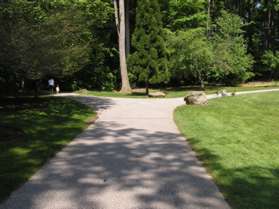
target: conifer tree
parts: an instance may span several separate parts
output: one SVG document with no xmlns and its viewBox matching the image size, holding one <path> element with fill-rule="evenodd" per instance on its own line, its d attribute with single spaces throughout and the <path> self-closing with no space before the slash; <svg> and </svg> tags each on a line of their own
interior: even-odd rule
<svg viewBox="0 0 279 209">
<path fill-rule="evenodd" d="M 134 51 L 129 59 L 129 63 L 131 71 L 136 75 L 141 82 L 145 82 L 146 86 L 146 94 L 150 93 L 149 92 L 149 84 L 156 84 L 168 81 L 170 74 L 168 68 L 168 59 L 164 32 L 162 20 L 162 15 L 160 9 L 160 5 L 158 0 L 142 0 L 138 2 L 136 14 L 136 21 L 135 30 L 132 37 L 132 46 Z"/>
</svg>

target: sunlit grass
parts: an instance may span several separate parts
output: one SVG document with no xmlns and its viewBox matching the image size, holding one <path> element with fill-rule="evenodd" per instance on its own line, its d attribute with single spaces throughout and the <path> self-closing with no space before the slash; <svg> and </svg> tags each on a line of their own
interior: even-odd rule
<svg viewBox="0 0 279 209">
<path fill-rule="evenodd" d="M 279 208 L 279 130 L 279 93 L 267 93 L 244 96 L 224 98 L 210 101 L 209 106 L 187 106 L 179 107 L 175 113 L 175 119 L 179 128 L 191 144 L 204 164 L 212 175 L 227 199 L 234 209 L 272 209 Z"/>
<path fill-rule="evenodd" d="M 226 90 L 229 92 L 237 92 L 241 91 L 258 90 L 269 89 L 278 88 L 279 90 L 279 84 L 275 83 L 271 83 L 267 84 L 265 83 L 261 85 L 248 85 L 235 87 L 215 86 L 207 86 L 204 91 L 208 94 L 213 94 L 221 90 Z M 145 89 L 135 89 L 132 94 L 131 92 L 130 94 L 121 93 L 117 91 L 97 91 L 91 90 L 87 91 L 83 91 L 77 92 L 84 95 L 107 97 L 132 98 L 149 98 L 145 93 Z M 151 92 L 161 91 L 165 93 L 166 93 L 166 98 L 174 98 L 185 97 L 189 92 L 194 91 L 203 91 L 200 87 L 196 86 L 188 86 L 184 87 L 172 88 L 150 89 Z"/>
</svg>

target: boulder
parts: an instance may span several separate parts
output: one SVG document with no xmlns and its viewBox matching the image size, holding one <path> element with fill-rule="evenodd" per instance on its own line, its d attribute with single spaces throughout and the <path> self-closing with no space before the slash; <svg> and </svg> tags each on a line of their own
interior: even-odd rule
<svg viewBox="0 0 279 209">
<path fill-rule="evenodd" d="M 184 100 L 187 103 L 185 104 L 192 105 L 204 105 L 208 104 L 208 100 L 206 94 L 202 91 L 194 91 L 196 92 L 192 92 L 187 96 L 186 96 Z"/>
<path fill-rule="evenodd" d="M 149 95 L 149 97 L 157 98 L 161 98 L 166 97 L 166 94 L 163 92 L 150 92 Z"/>
</svg>

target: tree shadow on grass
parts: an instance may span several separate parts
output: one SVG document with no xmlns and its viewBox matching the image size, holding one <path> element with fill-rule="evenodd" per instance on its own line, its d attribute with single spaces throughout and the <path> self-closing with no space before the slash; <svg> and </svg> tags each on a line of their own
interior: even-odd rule
<svg viewBox="0 0 279 209">
<path fill-rule="evenodd" d="M 85 119 L 93 114 L 92 110 L 79 103 L 62 98 L 19 98 L 20 102 L 15 104 L 14 99 L 8 99 L 0 102 L 2 107 L 0 110 L 1 115 L 0 122 L 1 131 L 0 134 L 0 201 L 5 198 L 15 189 L 24 182 L 40 167 L 50 158 L 74 138 L 77 134 L 81 133 L 86 125 Z M 97 100 L 98 108 L 109 106 L 109 100 Z"/>
<path fill-rule="evenodd" d="M 216 187 L 208 178 L 205 171 L 196 160 L 195 155 L 190 148 L 181 141 L 176 139 L 182 136 L 176 133 L 160 131 L 152 132 L 144 129 L 134 128 L 128 128 L 119 122 L 100 121 L 96 123 L 95 128 L 87 130 L 49 162 L 43 169 L 15 193 L 11 197 L 4 205 L 0 205 L 0 209 L 9 208 L 18 208 L 23 209 L 36 208 L 45 209 L 43 208 L 61 209 L 58 204 L 63 204 L 68 209 L 96 209 L 105 208 L 104 202 L 111 208 L 117 208 L 119 202 L 124 205 L 123 209 L 137 208 L 142 209 L 160 208 L 167 209 L 182 209 L 189 208 L 210 209 L 223 208 L 220 204 L 221 198 Z M 235 209 L 278 209 L 278 193 L 279 189 L 278 178 L 279 169 L 262 167 L 240 167 L 228 170 L 221 165 L 219 156 L 206 149 L 198 149 L 199 157 L 204 160 L 211 170 L 217 170 L 224 181 L 217 182 L 226 195 L 227 199 Z M 24 169 L 31 167 L 32 163 L 41 163 L 32 160 L 36 155 L 48 153 L 49 145 L 38 142 L 24 159 L 17 157 L 16 153 L 11 153 L 11 162 L 30 160 L 27 164 L 22 163 L 22 167 L 18 168 L 12 175 L 19 175 L 26 180 Z M 111 107 L 114 103 L 110 99 L 81 97 L 86 104 L 93 106 L 98 110 L 104 110 Z M 70 134 L 77 131 L 75 127 L 68 126 L 63 129 L 56 127 L 59 133 Z M 128 203 L 129 197 L 133 197 L 138 205 L 125 205 L 126 199 Z M 60 146 L 61 142 L 53 141 L 52 146 Z M 189 139 L 193 145 L 198 142 L 197 139 Z M 272 174 L 274 178 L 270 178 L 266 173 Z M 6 182 L 13 180 L 10 175 Z M 67 117 L 70 113 L 65 113 L 63 117 Z M 45 133 L 46 136 L 55 132 Z M 108 191 L 116 192 L 112 195 Z M 44 130 L 48 132 L 47 126 Z"/>
<path fill-rule="evenodd" d="M 279 167 L 253 166 L 245 166 L 237 167 L 230 169 L 224 167 L 220 162 L 220 157 L 212 152 L 208 149 L 204 148 L 198 148 L 197 144 L 199 143 L 199 139 L 194 138 L 189 139 L 189 140 L 198 155 L 198 157 L 203 163 L 211 174 L 213 171 L 215 174 L 215 181 L 220 188 L 224 195 L 227 200 L 234 209 L 275 209 L 279 208 Z"/>
<path fill-rule="evenodd" d="M 51 205 L 53 209 L 58 209 L 60 204 L 64 199 L 63 206 L 68 209 L 77 208 L 87 209 L 116 208 L 130 209 L 134 208 L 147 209 L 157 208 L 170 209 L 183 209 L 187 208 L 212 209 L 222 208 L 222 198 L 214 185 L 196 159 L 195 155 L 189 147 L 185 145 L 180 135 L 175 133 L 159 131 L 153 132 L 144 129 L 128 128 L 119 122 L 98 121 L 93 129 L 89 129 L 81 135 L 54 158 L 30 181 L 18 190 L 5 205 L 0 206 L 1 209 L 15 207 L 16 203 L 21 205 L 21 209 L 34 208 L 46 208 Z M 128 205 L 129 197 L 135 200 L 134 205 Z M 108 191 L 114 191 L 113 195 Z M 127 205 L 124 198 L 127 198 Z"/>
</svg>

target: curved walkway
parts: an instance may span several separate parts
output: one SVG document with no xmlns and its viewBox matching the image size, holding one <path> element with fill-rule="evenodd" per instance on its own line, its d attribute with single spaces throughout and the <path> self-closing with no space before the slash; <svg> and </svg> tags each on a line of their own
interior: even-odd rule
<svg viewBox="0 0 279 209">
<path fill-rule="evenodd" d="M 95 125 L 91 126 L 51 160 L 24 185 L 12 194 L 6 202 L 0 206 L 1 209 L 230 209 L 208 174 L 198 161 L 190 147 L 179 133 L 172 118 L 173 111 L 176 106 L 183 104 L 183 99 L 153 99 L 149 100 L 117 99 L 86 97 L 76 97 L 74 98 L 97 109 L 99 113 L 99 118 Z"/>
<path fill-rule="evenodd" d="M 101 98 L 89 97 L 76 97 L 72 97 L 97 109 L 99 117 L 95 125 L 91 126 L 51 160 L 25 184 L 11 195 L 11 196 L 4 204 L 0 205 L 0 209 L 229 209 L 229 207 L 208 174 L 197 159 L 187 142 L 179 133 L 173 121 L 172 115 L 175 107 L 184 103 L 182 99 L 159 99 L 145 100 Z M 253 93 L 269 92 L 278 90 L 272 90 L 254 91 Z M 217 95 L 208 95 L 209 99 L 217 98 Z M 252 92 L 242 92 L 238 94 L 244 94 Z"/>
<path fill-rule="evenodd" d="M 5 203 L 1 205 L 0 209 L 229 209 L 229 207 L 206 171 L 202 166 L 185 140 L 179 133 L 172 118 L 174 107 L 183 104 L 183 99 L 157 99 L 151 100 L 117 99 L 86 97 L 73 97 L 76 99 L 97 109 L 99 113 L 99 118 L 95 125 L 91 126 L 51 160 L 25 184 L 11 195 Z"/>
</svg>

